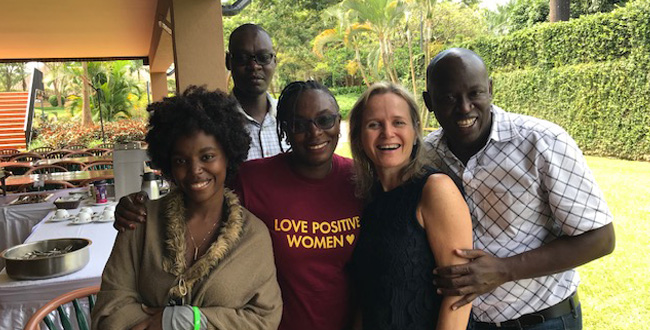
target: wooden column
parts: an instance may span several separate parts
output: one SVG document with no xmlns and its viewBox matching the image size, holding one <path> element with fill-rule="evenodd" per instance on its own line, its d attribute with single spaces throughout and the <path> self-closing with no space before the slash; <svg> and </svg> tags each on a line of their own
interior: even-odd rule
<svg viewBox="0 0 650 330">
<path fill-rule="evenodd" d="M 165 72 L 151 72 L 150 75 L 151 84 L 152 102 L 162 101 L 162 99 L 168 95 L 167 77 Z"/>
<path fill-rule="evenodd" d="M 225 92 L 227 87 L 226 79 L 225 56 L 223 34 L 221 1 L 212 0 L 171 0 L 171 17 L 173 28 L 173 43 L 177 93 L 181 93 L 190 85 L 206 85 L 208 89 L 220 89 Z"/>
</svg>

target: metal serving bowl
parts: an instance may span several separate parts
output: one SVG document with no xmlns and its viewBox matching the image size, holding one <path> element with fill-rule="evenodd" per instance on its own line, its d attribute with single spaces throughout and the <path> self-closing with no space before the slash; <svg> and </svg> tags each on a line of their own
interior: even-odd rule
<svg viewBox="0 0 650 330">
<path fill-rule="evenodd" d="M 34 242 L 18 245 L 5 250 L 0 255 L 6 262 L 6 270 L 9 277 L 19 280 L 26 280 L 43 279 L 66 275 L 79 270 L 85 266 L 89 260 L 89 247 L 92 243 L 91 240 L 83 238 L 64 238 L 60 239 L 53 239 Z"/>
</svg>

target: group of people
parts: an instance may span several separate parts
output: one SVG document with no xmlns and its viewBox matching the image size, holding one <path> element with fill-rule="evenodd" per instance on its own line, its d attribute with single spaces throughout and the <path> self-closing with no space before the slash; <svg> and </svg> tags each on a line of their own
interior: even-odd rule
<svg viewBox="0 0 650 330">
<path fill-rule="evenodd" d="M 614 247 L 612 216 L 577 145 L 563 129 L 549 122 L 504 111 L 492 104 L 492 84 L 482 59 L 470 50 L 454 48 L 441 52 L 429 63 L 424 98 L 427 108 L 434 113 L 442 128 L 423 138 L 416 101 L 400 85 L 377 82 L 362 94 L 350 113 L 350 141 L 353 160 L 334 154 L 340 134 L 341 117 L 336 99 L 327 88 L 315 81 L 295 81 L 284 88 L 277 102 L 267 92 L 277 62 L 270 35 L 258 25 L 245 24 L 232 31 L 226 61 L 235 85 L 230 95 L 193 86 L 181 94 L 150 105 L 152 111 L 147 139 L 151 161 L 175 187 L 168 195 L 152 202 L 140 193 L 121 198 L 116 213 L 118 236 L 103 275 L 101 289 L 92 317 L 94 329 L 498 329 L 581 329 L 581 308 L 577 293 L 579 277 L 573 268 L 610 253 Z"/>
</svg>

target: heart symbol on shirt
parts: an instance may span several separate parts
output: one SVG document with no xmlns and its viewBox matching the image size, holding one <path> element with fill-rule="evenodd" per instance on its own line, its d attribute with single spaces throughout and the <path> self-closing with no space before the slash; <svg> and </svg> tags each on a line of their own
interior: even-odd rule
<svg viewBox="0 0 650 330">
<path fill-rule="evenodd" d="M 348 234 L 350 235 L 346 235 L 346 239 L 349 244 L 352 245 L 355 239 L 355 235 L 353 234 Z"/>
</svg>

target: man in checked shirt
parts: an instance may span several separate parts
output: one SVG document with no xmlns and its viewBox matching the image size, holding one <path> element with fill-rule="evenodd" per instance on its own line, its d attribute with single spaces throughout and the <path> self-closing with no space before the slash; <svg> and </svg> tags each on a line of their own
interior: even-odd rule
<svg viewBox="0 0 650 330">
<path fill-rule="evenodd" d="M 251 137 L 251 143 L 247 160 L 270 157 L 288 150 L 289 146 L 280 137 L 277 129 L 276 112 L 277 100 L 273 99 L 267 91 L 272 80 L 277 62 L 270 35 L 260 26 L 253 24 L 244 24 L 234 29 L 229 38 L 229 50 L 226 55 L 226 67 L 231 71 L 234 87 L 232 92 L 242 106 L 242 112 L 245 118 L 245 125 Z"/>
<path fill-rule="evenodd" d="M 492 104 L 492 83 L 482 59 L 471 50 L 455 48 L 443 51 L 432 60 L 427 69 L 427 90 L 423 94 L 426 106 L 434 113 L 442 128 L 425 138 L 425 145 L 434 159 L 435 166 L 448 173 L 464 193 L 472 216 L 474 235 L 474 250 L 460 250 L 455 253 L 471 261 L 467 264 L 435 269 L 440 294 L 461 296 L 455 307 L 473 302 L 471 329 L 582 329 L 581 309 L 577 294 L 579 276 L 573 268 L 613 252 L 615 242 L 612 216 L 580 150 L 573 139 L 561 127 L 543 120 L 507 112 Z"/>
</svg>

